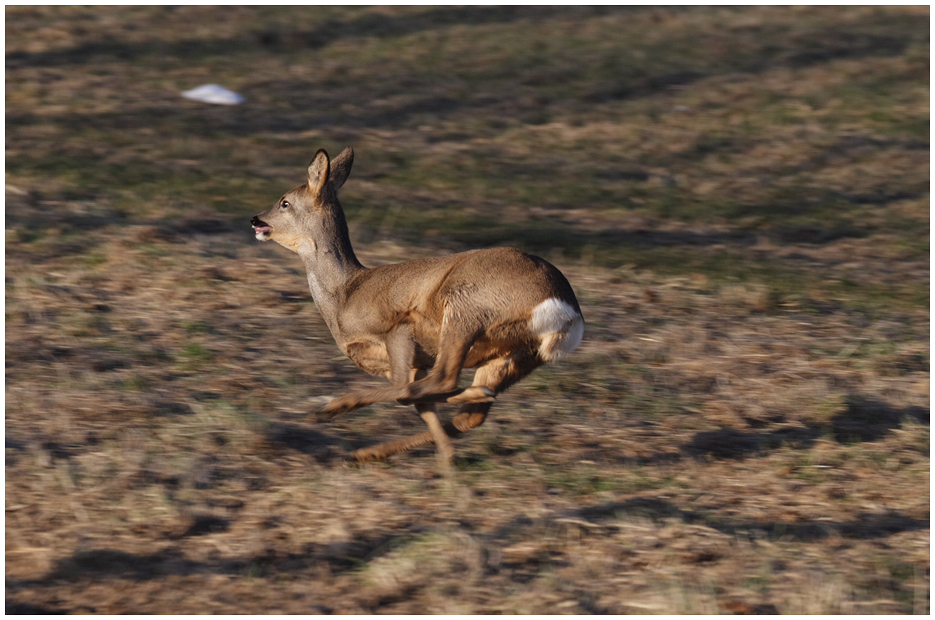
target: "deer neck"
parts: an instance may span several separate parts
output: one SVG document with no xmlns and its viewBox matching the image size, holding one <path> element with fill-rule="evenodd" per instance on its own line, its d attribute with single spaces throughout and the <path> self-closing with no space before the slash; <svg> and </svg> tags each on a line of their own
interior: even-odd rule
<svg viewBox="0 0 935 620">
<path fill-rule="evenodd" d="M 298 251 L 306 268 L 310 292 L 322 316 L 336 340 L 340 343 L 339 316 L 343 309 L 347 296 L 348 284 L 354 276 L 365 269 L 358 260 L 351 245 L 346 225 L 336 221 L 334 229 L 321 236 L 321 242 L 311 241 L 303 244 Z"/>
</svg>

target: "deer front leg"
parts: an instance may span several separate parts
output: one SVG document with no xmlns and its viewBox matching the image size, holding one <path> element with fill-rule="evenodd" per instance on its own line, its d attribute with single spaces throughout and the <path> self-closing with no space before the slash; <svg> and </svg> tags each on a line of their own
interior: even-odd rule
<svg viewBox="0 0 935 620">
<path fill-rule="evenodd" d="M 402 404 L 416 404 L 438 402 L 444 402 L 460 404 L 475 403 L 489 403 L 495 400 L 495 392 L 486 386 L 474 386 L 464 389 L 457 389 L 442 393 L 435 393 L 431 391 L 415 398 L 406 398 L 404 388 L 391 387 L 352 391 L 340 397 L 334 399 L 314 413 L 319 422 L 327 421 L 339 415 L 379 402 L 395 400 Z"/>
<path fill-rule="evenodd" d="M 410 382 L 415 349 L 411 326 L 402 323 L 385 335 L 384 344 L 390 367 L 389 377 L 392 385 L 387 387 L 364 390 L 355 390 L 333 400 L 316 412 L 316 416 L 319 421 L 329 420 L 338 415 L 378 402 L 396 400 L 402 392 L 406 384 Z"/>
<path fill-rule="evenodd" d="M 457 321 L 450 321 L 446 319 L 443 324 L 439 339 L 439 352 L 433 367 L 427 376 L 408 385 L 403 395 L 396 400 L 402 404 L 414 404 L 432 402 L 446 402 L 459 404 L 492 402 L 495 397 L 495 392 L 486 386 L 478 385 L 465 389 L 457 389 L 458 378 L 467 355 L 477 336 L 477 329 L 468 324 L 463 324 Z"/>
<path fill-rule="evenodd" d="M 447 442 L 447 438 L 439 439 L 439 432 L 446 434 L 431 407 L 427 405 L 417 405 L 416 408 L 431 429 L 415 435 L 356 450 L 352 455 L 360 463 L 385 459 L 395 454 L 406 451 L 434 442 L 439 446 L 443 442 Z M 426 370 L 411 368 L 407 375 L 403 375 L 403 370 L 400 366 L 393 374 L 394 383 L 400 383 L 404 385 L 414 380 L 423 378 L 426 374 Z M 445 451 L 453 456 L 453 449 L 448 441 L 449 450 Z M 434 417 L 434 423 L 429 419 Z"/>
<path fill-rule="evenodd" d="M 332 400 L 323 407 L 314 412 L 318 421 L 327 421 L 340 414 L 352 411 L 378 402 L 395 400 L 400 392 L 399 388 L 392 387 L 353 391 Z"/>
<path fill-rule="evenodd" d="M 456 388 L 458 376 L 471 340 L 463 340 L 457 345 L 441 353 L 429 375 L 409 383 L 415 349 L 411 326 L 404 323 L 388 333 L 384 341 L 391 369 L 390 378 L 393 385 L 388 387 L 353 391 L 331 401 L 316 412 L 317 421 L 327 421 L 338 415 L 378 402 L 395 400 L 403 404 L 412 404 L 438 402 L 449 402 L 458 404 L 492 402 L 495 396 L 494 391 L 484 386 L 475 386 L 465 389 Z"/>
<path fill-rule="evenodd" d="M 473 386 L 466 388 L 462 388 L 449 391 L 437 391 L 430 390 L 426 393 L 415 397 L 403 397 L 395 399 L 401 404 L 414 404 L 444 402 L 455 404 L 482 403 L 489 403 L 494 401 L 496 396 L 495 392 L 485 386 Z"/>
</svg>

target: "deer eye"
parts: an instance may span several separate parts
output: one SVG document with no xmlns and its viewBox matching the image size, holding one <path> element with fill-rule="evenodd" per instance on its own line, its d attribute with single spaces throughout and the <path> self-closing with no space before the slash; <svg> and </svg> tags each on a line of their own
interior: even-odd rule
<svg viewBox="0 0 935 620">
<path fill-rule="evenodd" d="M 280 203 L 281 208 L 286 209 L 290 207 L 290 203 L 288 201 L 284 200 Z"/>
</svg>

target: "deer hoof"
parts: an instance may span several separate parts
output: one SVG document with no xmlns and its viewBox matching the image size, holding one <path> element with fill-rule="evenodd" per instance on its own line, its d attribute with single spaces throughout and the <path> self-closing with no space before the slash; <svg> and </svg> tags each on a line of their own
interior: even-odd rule
<svg viewBox="0 0 935 620">
<path fill-rule="evenodd" d="M 317 422 L 326 422 L 338 415 L 338 412 L 331 412 L 327 411 L 323 408 L 313 412 L 314 417 Z"/>
<path fill-rule="evenodd" d="M 363 448 L 353 452 L 350 456 L 354 459 L 353 461 L 349 460 L 346 462 L 351 463 L 357 462 L 361 464 L 370 462 L 385 461 L 386 459 L 386 455 L 370 448 Z"/>
<path fill-rule="evenodd" d="M 448 398 L 446 402 L 458 404 L 473 403 L 493 402 L 496 395 L 494 391 L 485 386 L 473 386 L 466 389 L 459 394 Z"/>
<path fill-rule="evenodd" d="M 357 408 L 357 404 L 355 400 L 348 399 L 344 396 L 333 400 L 324 406 L 314 412 L 317 421 L 322 422 L 327 421 L 340 414 L 348 412 Z"/>
</svg>

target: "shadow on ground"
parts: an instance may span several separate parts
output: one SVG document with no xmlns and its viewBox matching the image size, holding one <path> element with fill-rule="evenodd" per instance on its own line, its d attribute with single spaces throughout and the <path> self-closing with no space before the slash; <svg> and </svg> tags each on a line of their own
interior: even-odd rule
<svg viewBox="0 0 935 620">
<path fill-rule="evenodd" d="M 759 457 L 787 446 L 800 450 L 809 450 L 819 438 L 830 437 L 842 444 L 880 441 L 894 429 L 908 422 L 930 426 L 930 409 L 917 406 L 901 408 L 858 394 L 851 394 L 846 398 L 843 410 L 823 424 L 808 424 L 759 432 L 726 428 L 699 432 L 675 451 L 645 455 L 635 458 L 623 457 L 592 446 L 595 452 L 588 457 L 625 463 L 632 462 L 642 465 L 695 459 L 740 460 Z M 345 435 L 331 435 L 302 424 L 275 422 L 267 428 L 266 437 L 269 442 L 284 449 L 297 451 L 311 456 L 323 464 L 337 465 L 349 459 L 350 451 L 377 443 L 376 439 L 357 434 Z"/>
<path fill-rule="evenodd" d="M 778 449 L 784 445 L 790 445 L 798 449 L 809 449 L 819 437 L 831 435 L 838 443 L 850 443 L 878 441 L 907 420 L 928 426 L 930 422 L 930 409 L 916 406 L 897 408 L 880 401 L 852 393 L 846 400 L 845 410 L 830 419 L 826 425 L 809 425 L 764 432 L 747 432 L 731 429 L 698 432 L 692 441 L 682 447 L 682 452 L 691 457 L 706 457 L 741 460 Z"/>
<path fill-rule="evenodd" d="M 80 551 L 60 561 L 42 578 L 8 583 L 8 587 L 48 586 L 57 583 L 93 582 L 114 578 L 142 581 L 158 579 L 168 575 L 185 576 L 200 574 L 250 575 L 297 574 L 312 569 L 324 567 L 334 574 L 357 569 L 432 530 L 417 525 L 408 525 L 396 530 L 380 529 L 366 532 L 349 541 L 326 544 L 308 544 L 302 552 L 287 554 L 273 552 L 249 557 L 220 558 L 213 561 L 190 560 L 180 548 L 171 548 L 151 554 L 137 554 L 105 548 Z M 607 536 L 619 527 L 612 522 L 621 519 L 647 519 L 653 522 L 674 519 L 690 524 L 701 524 L 733 537 L 741 537 L 812 541 L 835 537 L 858 539 L 874 539 L 908 531 L 928 529 L 929 521 L 910 517 L 891 510 L 879 514 L 862 513 L 853 520 L 845 522 L 824 520 L 789 523 L 782 521 L 747 521 L 722 518 L 717 512 L 684 510 L 664 499 L 641 497 L 548 515 L 534 520 L 525 516 L 514 517 L 488 534 L 477 532 L 470 533 L 485 550 L 508 546 L 517 541 L 530 539 L 546 531 L 554 533 L 576 528 L 577 535 Z M 42 609 L 7 599 L 7 613 L 58 613 L 54 610 Z M 522 581 L 524 575 L 530 574 L 530 567 L 498 562 L 493 572 L 512 571 L 516 580 Z M 547 561 L 551 566 L 562 566 L 560 553 Z M 462 527 L 471 530 L 471 523 L 462 523 Z M 439 533 L 450 533 L 450 524 Z"/>
<path fill-rule="evenodd" d="M 663 499 L 649 498 L 634 498 L 621 502 L 615 502 L 578 510 L 577 515 L 585 519 L 596 521 L 622 517 L 645 518 L 655 521 L 670 518 L 676 518 L 686 523 L 699 523 L 729 535 L 763 535 L 773 538 L 787 537 L 799 541 L 813 541 L 834 536 L 863 539 L 878 538 L 902 532 L 929 529 L 928 520 L 912 518 L 891 510 L 881 513 L 860 513 L 857 518 L 846 522 L 839 522 L 828 520 L 817 520 L 789 523 L 782 521 L 738 521 L 720 518 L 716 512 L 684 510 Z"/>
</svg>

